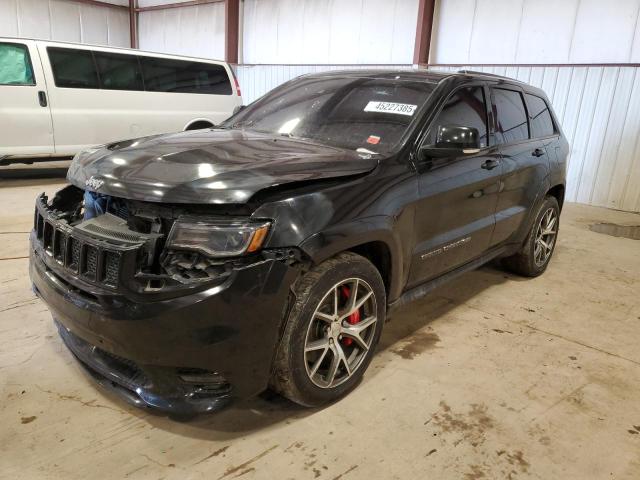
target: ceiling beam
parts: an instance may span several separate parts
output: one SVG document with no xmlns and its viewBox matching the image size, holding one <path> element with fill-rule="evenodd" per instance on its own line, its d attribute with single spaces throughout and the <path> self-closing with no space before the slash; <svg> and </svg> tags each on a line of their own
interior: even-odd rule
<svg viewBox="0 0 640 480">
<path fill-rule="evenodd" d="M 225 0 L 189 0 L 191 1 L 178 2 L 159 5 L 154 5 L 143 7 L 136 8 L 136 12 L 143 12 L 161 10 L 194 6 L 225 2 Z"/>
<path fill-rule="evenodd" d="M 431 43 L 431 38 L 433 26 L 435 5 L 436 0 L 419 0 L 419 4 L 414 51 L 413 63 L 419 65 L 425 65 L 429 63 L 429 55 Z"/>
<path fill-rule="evenodd" d="M 128 10 L 129 7 L 124 5 L 119 5 L 99 0 L 72 0 L 78 3 L 104 7 L 117 9 Z"/>
</svg>

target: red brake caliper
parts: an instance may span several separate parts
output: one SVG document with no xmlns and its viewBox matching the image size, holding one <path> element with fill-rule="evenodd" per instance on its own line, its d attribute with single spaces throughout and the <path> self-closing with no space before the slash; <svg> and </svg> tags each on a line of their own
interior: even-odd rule
<svg viewBox="0 0 640 480">
<path fill-rule="evenodd" d="M 360 311 L 358 310 L 353 313 L 347 317 L 347 322 L 350 324 L 356 324 L 360 322 Z M 351 294 L 350 290 L 347 286 L 343 285 L 341 288 L 341 293 L 345 300 L 345 301 L 349 299 Z M 346 346 L 350 346 L 353 342 L 353 339 L 345 336 L 341 339 L 341 343 Z"/>
</svg>

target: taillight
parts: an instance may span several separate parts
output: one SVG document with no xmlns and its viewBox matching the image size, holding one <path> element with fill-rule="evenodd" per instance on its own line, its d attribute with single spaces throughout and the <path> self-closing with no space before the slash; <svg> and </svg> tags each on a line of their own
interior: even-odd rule
<svg viewBox="0 0 640 480">
<path fill-rule="evenodd" d="M 241 94 L 241 91 L 239 83 L 234 70 L 231 68 L 230 67 L 234 81 L 237 93 L 237 94 L 240 98 Z"/>
</svg>

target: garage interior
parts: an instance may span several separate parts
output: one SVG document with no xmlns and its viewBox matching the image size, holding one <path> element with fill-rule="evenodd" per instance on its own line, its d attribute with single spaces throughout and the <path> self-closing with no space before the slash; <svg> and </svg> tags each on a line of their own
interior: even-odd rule
<svg viewBox="0 0 640 480">
<path fill-rule="evenodd" d="M 0 37 L 43 38 L 226 60 L 234 66 L 246 105 L 283 82 L 308 72 L 361 68 L 429 68 L 452 71 L 469 69 L 513 77 L 546 90 L 572 149 L 568 164 L 566 197 L 556 251 L 546 274 L 531 280 L 515 276 L 492 264 L 467 274 L 393 313 L 387 320 L 377 353 L 360 386 L 344 399 L 325 408 L 305 409 L 269 392 L 219 412 L 182 421 L 131 407 L 95 386 L 61 342 L 48 309 L 31 291 L 28 269 L 28 236 L 33 224 L 34 198 L 43 191 L 50 195 L 64 185 L 68 161 L 0 166 L 0 425 L 0 478 L 255 478 L 328 479 L 389 478 L 514 479 L 519 478 L 640 479 L 640 55 L 640 0 L 514 0 L 130 0 L 0 0 Z"/>
</svg>

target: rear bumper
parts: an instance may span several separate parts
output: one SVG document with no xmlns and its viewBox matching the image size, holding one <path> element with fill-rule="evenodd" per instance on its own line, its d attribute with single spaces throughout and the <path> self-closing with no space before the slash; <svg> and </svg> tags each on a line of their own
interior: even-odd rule
<svg viewBox="0 0 640 480">
<path fill-rule="evenodd" d="M 30 274 L 34 289 L 49 307 L 66 345 L 99 383 L 115 392 L 134 405 L 147 406 L 174 413 L 199 413 L 214 410 L 234 399 L 252 396 L 264 390 L 268 384 L 273 359 L 280 335 L 290 287 L 299 274 L 298 268 L 278 260 L 266 260 L 236 271 L 223 283 L 206 290 L 171 299 L 148 302 L 133 301 L 120 295 L 85 296 L 64 279 L 64 272 L 55 272 L 55 266 L 36 243 L 32 242 L 30 258 Z"/>
</svg>

